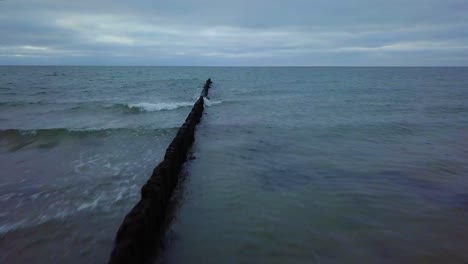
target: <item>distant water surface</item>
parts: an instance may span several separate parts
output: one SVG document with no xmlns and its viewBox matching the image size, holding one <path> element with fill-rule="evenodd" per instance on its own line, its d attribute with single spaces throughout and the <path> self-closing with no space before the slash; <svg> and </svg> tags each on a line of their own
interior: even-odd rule
<svg viewBox="0 0 468 264">
<path fill-rule="evenodd" d="M 104 263 L 108 257 L 116 231 L 123 218 L 139 198 L 139 191 L 187 115 L 208 76 L 215 82 L 210 92 L 210 103 L 197 130 L 193 154 L 197 158 L 187 163 L 182 184 L 178 193 L 179 207 L 166 238 L 162 256 L 156 261 L 163 263 L 468 263 L 468 68 L 338 68 L 316 67 L 229 68 L 191 67 L 0 67 L 0 263 Z"/>
</svg>

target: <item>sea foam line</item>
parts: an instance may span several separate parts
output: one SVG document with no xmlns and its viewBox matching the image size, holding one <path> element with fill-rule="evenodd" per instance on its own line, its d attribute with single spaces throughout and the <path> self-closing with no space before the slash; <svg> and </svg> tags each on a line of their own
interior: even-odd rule
<svg viewBox="0 0 468 264">
<path fill-rule="evenodd" d="M 156 103 L 140 102 L 142 103 L 127 104 L 127 107 L 131 109 L 137 109 L 141 111 L 145 111 L 150 112 L 166 110 L 173 110 L 178 108 L 192 106 L 194 102 L 178 102 L 160 103 Z"/>
<path fill-rule="evenodd" d="M 209 107 L 209 106 L 221 104 L 223 102 L 219 100 L 209 100 L 208 98 L 204 97 L 203 100 L 204 100 L 204 104 Z"/>
</svg>

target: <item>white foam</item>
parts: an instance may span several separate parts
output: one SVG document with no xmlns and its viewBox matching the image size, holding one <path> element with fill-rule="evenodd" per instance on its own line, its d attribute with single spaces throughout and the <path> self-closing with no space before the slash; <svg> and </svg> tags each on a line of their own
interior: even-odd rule
<svg viewBox="0 0 468 264">
<path fill-rule="evenodd" d="M 33 136 L 37 134 L 37 130 L 20 130 L 20 135 L 24 136 L 33 135 Z"/>
<path fill-rule="evenodd" d="M 90 202 L 84 203 L 81 204 L 77 209 L 77 211 L 81 211 L 87 209 L 87 210 L 91 210 L 95 208 L 97 208 L 96 207 L 101 199 L 103 194 L 101 193 L 97 198 Z"/>
<path fill-rule="evenodd" d="M 128 104 L 129 109 L 130 108 L 136 108 L 143 111 L 153 112 L 156 111 L 169 110 L 173 110 L 182 107 L 192 106 L 195 103 L 191 102 L 179 102 L 159 103 L 154 103 L 140 102 L 142 103 Z"/>
<path fill-rule="evenodd" d="M 203 98 L 204 100 L 204 104 L 209 107 L 209 106 L 221 104 L 222 102 L 223 101 L 215 100 L 209 100 L 209 99 L 205 97 Z"/>
<path fill-rule="evenodd" d="M 121 200 L 124 196 L 124 194 L 129 190 L 125 187 L 122 187 L 118 189 L 118 193 L 116 199 L 115 197 L 115 202 L 117 202 Z"/>
<path fill-rule="evenodd" d="M 24 220 L 17 222 L 13 224 L 8 224 L 0 225 L 0 234 L 3 235 L 11 231 L 12 231 L 25 227 L 27 227 L 26 221 Z"/>
<path fill-rule="evenodd" d="M 7 201 L 13 197 L 14 197 L 18 194 L 14 193 L 8 193 L 6 194 L 5 194 L 1 196 L 0 195 L 0 200 L 3 201 Z"/>
<path fill-rule="evenodd" d="M 59 219 L 63 219 L 73 214 L 71 212 L 67 210 L 63 210 L 54 214 L 43 214 L 39 216 L 32 218 L 23 219 L 15 222 L 16 223 L 9 223 L 1 225 L 0 226 L 0 235 L 3 235 L 10 232 L 17 230 L 38 226 L 47 222 Z"/>
</svg>

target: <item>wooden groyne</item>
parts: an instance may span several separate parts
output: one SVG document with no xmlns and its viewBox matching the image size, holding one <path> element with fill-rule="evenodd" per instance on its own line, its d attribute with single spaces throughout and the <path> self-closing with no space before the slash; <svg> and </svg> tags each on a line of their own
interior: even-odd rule
<svg viewBox="0 0 468 264">
<path fill-rule="evenodd" d="M 210 77 L 207 81 L 206 81 L 201 94 L 201 97 L 208 97 L 208 91 L 211 87 L 212 82 Z"/>
<path fill-rule="evenodd" d="M 154 255 L 155 250 L 163 237 L 165 229 L 166 218 L 170 200 L 173 192 L 177 185 L 182 167 L 187 157 L 187 154 L 194 140 L 195 127 L 200 122 L 204 108 L 204 97 L 208 97 L 208 92 L 212 83 L 211 79 L 208 79 L 205 84 L 201 95 L 194 105 L 190 113 L 183 124 L 179 129 L 174 139 L 167 149 L 163 161 L 155 167 L 151 176 L 141 189 L 141 199 L 125 217 L 117 233 L 114 244 L 114 247 L 109 260 L 108 264 L 139 263 L 148 263 Z"/>
</svg>

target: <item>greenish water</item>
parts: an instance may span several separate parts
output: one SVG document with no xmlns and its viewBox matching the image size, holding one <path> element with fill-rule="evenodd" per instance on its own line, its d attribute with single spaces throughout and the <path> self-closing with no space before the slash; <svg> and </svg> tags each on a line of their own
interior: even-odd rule
<svg viewBox="0 0 468 264">
<path fill-rule="evenodd" d="M 188 162 L 179 194 L 179 207 L 165 241 L 165 245 L 158 263 L 466 263 L 468 240 L 468 87 L 468 68 L 249 68 L 157 67 L 2 67 L 0 73 L 0 261 L 7 263 L 103 263 L 109 255 L 116 230 L 125 215 L 138 199 L 139 189 L 164 155 L 164 151 L 196 99 L 206 78 L 211 77 L 215 83 L 209 93 L 211 104 L 197 129 L 193 155 L 197 158 Z"/>
</svg>

